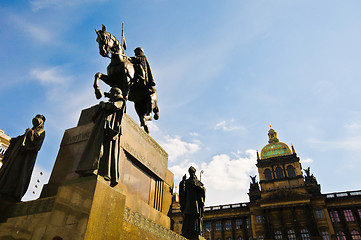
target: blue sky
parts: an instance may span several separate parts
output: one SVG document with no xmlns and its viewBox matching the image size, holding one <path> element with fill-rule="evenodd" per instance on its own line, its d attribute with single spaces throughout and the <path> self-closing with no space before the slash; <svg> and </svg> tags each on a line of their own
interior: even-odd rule
<svg viewBox="0 0 361 240">
<path fill-rule="evenodd" d="M 303 169 L 309 166 L 321 185 L 322 193 L 351 190 L 359 190 L 361 186 L 358 175 L 361 164 L 361 110 L 360 106 L 361 72 L 361 18 L 359 1 L 231 1 L 179 1 L 157 0 L 138 1 L 80 0 L 19 0 L 15 1 L 3 1 L 0 6 L 0 44 L 1 48 L 0 63 L 1 80 L 0 97 L 1 104 L 0 127 L 10 136 L 20 135 L 30 126 L 32 117 L 41 112 L 47 117 L 45 129 L 47 134 L 43 147 L 38 156 L 36 170 L 44 172 L 43 182 L 50 173 L 56 157 L 64 130 L 75 126 L 81 110 L 97 103 L 92 88 L 93 75 L 97 72 L 105 72 L 109 61 L 99 55 L 94 29 L 100 29 L 103 23 L 109 31 L 120 39 L 122 22 L 125 22 L 125 35 L 128 47 L 127 55 L 132 57 L 134 48 L 142 45 L 148 58 L 157 84 L 160 112 L 160 119 L 151 124 L 151 135 L 169 154 L 169 167 L 175 174 L 176 185 L 191 164 L 205 171 L 202 178 L 207 188 L 207 205 L 213 205 L 248 201 L 249 175 L 256 175 L 255 152 L 267 144 L 269 124 L 277 131 L 280 141 L 293 145 L 301 158 Z M 132 103 L 128 103 L 128 113 L 137 120 Z M 107 91 L 108 87 L 101 84 L 102 91 Z M 29 198 L 36 196 L 29 193 Z"/>
</svg>

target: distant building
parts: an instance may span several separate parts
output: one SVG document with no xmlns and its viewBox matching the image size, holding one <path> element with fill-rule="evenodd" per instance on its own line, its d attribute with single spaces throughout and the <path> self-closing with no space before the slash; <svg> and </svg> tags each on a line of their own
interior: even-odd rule
<svg viewBox="0 0 361 240">
<path fill-rule="evenodd" d="M 259 184 L 253 176 L 248 194 L 251 202 L 243 203 L 206 207 L 204 221 L 204 237 L 208 240 L 246 240 L 255 239 L 259 240 L 278 239 L 300 240 L 317 239 L 338 239 L 342 240 L 355 239 L 361 239 L 361 191 L 321 194 L 320 186 L 308 167 L 303 176 L 300 160 L 293 147 L 279 141 L 276 132 L 271 128 L 268 133 L 269 143 L 262 149 L 261 154 L 257 153 L 257 166 L 260 180 Z M 182 218 L 179 208 L 177 194 L 173 198 L 172 228 L 180 234 L 182 222 Z"/>
<path fill-rule="evenodd" d="M 11 137 L 7 136 L 4 131 L 0 129 L 0 167 L 1 169 L 3 156 L 8 147 L 9 146 Z"/>
</svg>

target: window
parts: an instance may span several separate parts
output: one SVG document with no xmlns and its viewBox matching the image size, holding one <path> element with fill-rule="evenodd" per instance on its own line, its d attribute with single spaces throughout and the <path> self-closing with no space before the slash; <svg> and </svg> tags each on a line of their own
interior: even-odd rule
<svg viewBox="0 0 361 240">
<path fill-rule="evenodd" d="M 283 170 L 281 167 L 277 167 L 275 171 L 276 171 L 276 177 L 277 179 L 281 179 L 284 178 L 283 171 Z"/>
<path fill-rule="evenodd" d="M 296 240 L 295 230 L 294 232 L 294 230 L 289 230 L 288 233 L 288 239 L 291 240 Z"/>
<path fill-rule="evenodd" d="M 336 210 L 332 210 L 329 212 L 330 216 L 332 222 L 340 222 L 340 220 L 338 214 Z"/>
<path fill-rule="evenodd" d="M 258 238 L 258 240 L 264 240 L 264 236 L 263 235 L 259 235 Z"/>
<path fill-rule="evenodd" d="M 232 228 L 232 224 L 231 220 L 227 220 L 225 223 L 225 229 L 227 230 L 231 230 Z"/>
<path fill-rule="evenodd" d="M 318 219 L 322 219 L 323 217 L 322 210 L 316 210 L 315 213 L 316 211 L 316 216 Z"/>
<path fill-rule="evenodd" d="M 301 232 L 301 239 L 304 240 L 310 240 L 311 239 L 309 233 L 307 229 L 302 229 Z"/>
<path fill-rule="evenodd" d="M 272 174 L 270 169 L 266 169 L 264 172 L 265 178 L 267 181 L 272 180 Z"/>
<path fill-rule="evenodd" d="M 7 149 L 7 147 L 5 145 L 1 144 L 0 145 L 0 155 L 2 155 L 2 157 L 5 153 Z"/>
<path fill-rule="evenodd" d="M 236 225 L 236 229 L 241 229 L 242 221 L 241 219 L 236 219 L 236 223 L 235 221 Z"/>
<path fill-rule="evenodd" d="M 227 237 L 227 240 L 231 240 L 233 239 L 229 237 L 228 239 Z"/>
<path fill-rule="evenodd" d="M 322 231 L 321 233 L 323 240 L 330 240 L 329 235 L 327 231 Z"/>
<path fill-rule="evenodd" d="M 261 223 L 262 221 L 262 220 L 261 216 L 256 216 L 256 223 Z"/>
<path fill-rule="evenodd" d="M 238 237 L 237 240 L 243 240 L 243 238 L 242 237 Z"/>
<path fill-rule="evenodd" d="M 276 231 L 275 234 L 275 239 L 278 240 L 282 240 L 282 232 L 280 231 Z"/>
<path fill-rule="evenodd" d="M 343 211 L 346 221 L 354 221 L 354 218 L 351 210 L 343 210 Z"/>
<path fill-rule="evenodd" d="M 345 234 L 344 233 L 340 231 L 341 232 L 337 232 L 336 235 L 336 239 L 339 240 L 346 240 Z"/>
<path fill-rule="evenodd" d="M 247 228 L 251 228 L 251 223 L 249 218 L 246 219 L 246 224 Z"/>
<path fill-rule="evenodd" d="M 211 222 L 206 222 L 206 229 L 208 232 L 212 231 L 212 226 Z"/>
<path fill-rule="evenodd" d="M 353 240 L 357 240 L 361 239 L 361 236 L 358 231 L 354 230 L 351 232 L 351 235 Z"/>
<path fill-rule="evenodd" d="M 217 221 L 216 224 L 216 229 L 214 230 L 219 231 L 220 231 L 222 227 L 221 224 L 222 226 L 221 221 Z"/>
<path fill-rule="evenodd" d="M 287 169 L 288 177 L 295 177 L 296 176 L 295 172 L 295 168 L 291 165 L 290 165 L 286 167 L 288 168 Z"/>
<path fill-rule="evenodd" d="M 360 218 L 361 218 L 361 209 L 358 209 L 358 213 Z"/>
</svg>

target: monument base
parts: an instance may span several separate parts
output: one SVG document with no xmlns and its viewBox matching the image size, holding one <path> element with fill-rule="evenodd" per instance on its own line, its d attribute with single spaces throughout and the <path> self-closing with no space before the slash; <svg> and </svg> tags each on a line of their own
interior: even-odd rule
<svg viewBox="0 0 361 240">
<path fill-rule="evenodd" d="M 183 237 L 157 223 L 150 220 L 138 213 L 125 206 L 126 196 L 112 188 L 109 185 L 103 178 L 95 175 L 70 181 L 59 187 L 57 196 L 53 197 L 43 198 L 34 201 L 15 203 L 17 204 L 7 204 L 8 210 L 5 214 L 3 221 L 0 225 L 0 239 L 52 239 L 56 238 L 78 240 L 82 239 L 91 240 L 114 239 L 133 239 L 160 240 L 158 239 L 170 240 L 174 239 L 185 240 Z"/>
<path fill-rule="evenodd" d="M 67 239 L 76 240 L 85 239 L 90 240 L 117 239 L 174 240 L 186 240 L 183 237 L 170 230 L 170 223 L 169 212 L 171 208 L 171 203 L 173 183 L 173 175 L 168 169 L 168 154 L 126 114 L 123 116 L 119 150 L 119 183 L 115 186 L 111 186 L 102 176 L 92 175 L 85 177 L 76 173 L 77 167 L 94 128 L 91 118 L 97 106 L 83 110 L 79 120 L 78 126 L 65 131 L 54 167 L 48 184 L 44 186 L 40 199 L 33 201 L 10 204 L 0 203 L 0 216 L 3 216 L 3 222 L 0 222 L 0 239 Z"/>
</svg>

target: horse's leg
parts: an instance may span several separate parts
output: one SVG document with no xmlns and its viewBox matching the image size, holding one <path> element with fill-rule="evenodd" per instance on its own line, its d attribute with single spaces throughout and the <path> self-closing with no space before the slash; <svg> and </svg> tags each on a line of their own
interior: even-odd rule
<svg viewBox="0 0 361 240">
<path fill-rule="evenodd" d="M 100 99 L 102 96 L 102 92 L 99 87 L 99 80 L 100 78 L 103 82 L 112 87 L 114 86 L 114 82 L 113 82 L 111 77 L 107 75 L 103 74 L 99 72 L 98 71 L 95 75 L 95 78 L 93 86 L 95 90 L 95 94 L 97 99 Z"/>
<path fill-rule="evenodd" d="M 151 97 L 151 109 L 153 110 L 154 114 L 154 119 L 157 120 L 159 119 L 159 108 L 157 102 L 157 94 L 156 92 L 152 94 Z"/>
<path fill-rule="evenodd" d="M 102 97 L 102 92 L 99 87 L 99 79 L 101 78 L 102 74 L 103 73 L 97 72 L 94 77 L 95 78 L 94 80 L 93 87 L 95 91 L 96 98 L 99 99 Z"/>
<path fill-rule="evenodd" d="M 139 118 L 140 122 L 140 124 L 144 129 L 147 133 L 149 133 L 149 129 L 146 122 L 145 117 L 145 106 L 143 102 L 143 101 L 139 102 L 134 102 L 134 106 Z"/>
</svg>

